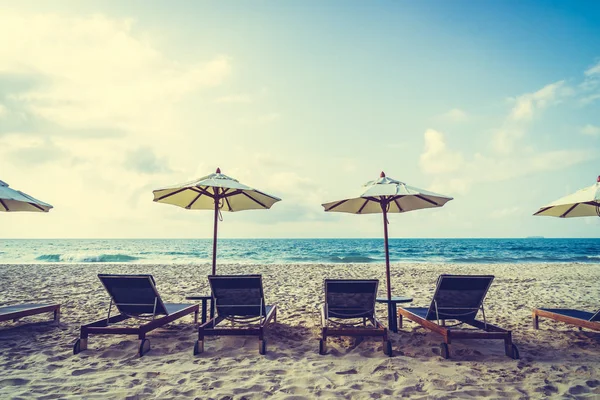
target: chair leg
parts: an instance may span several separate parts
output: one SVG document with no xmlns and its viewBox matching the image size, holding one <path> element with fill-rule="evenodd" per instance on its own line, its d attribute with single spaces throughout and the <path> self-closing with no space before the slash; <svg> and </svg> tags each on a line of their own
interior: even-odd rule
<svg viewBox="0 0 600 400">
<path fill-rule="evenodd" d="M 87 350 L 88 346 L 88 334 L 83 327 L 80 331 L 80 338 L 76 340 L 76 341 L 73 346 L 73 354 L 78 354 L 82 351 Z"/>
<path fill-rule="evenodd" d="M 534 313 L 533 316 L 533 327 L 535 330 L 539 329 L 539 317 L 538 315 Z"/>
<path fill-rule="evenodd" d="M 194 347 L 193 354 L 196 355 L 200 354 L 204 352 L 204 331 L 201 327 L 198 331 L 198 339 L 195 344 Z"/>
<path fill-rule="evenodd" d="M 199 310 L 196 310 L 194 314 L 194 327 L 197 327 L 198 325 Z"/>
<path fill-rule="evenodd" d="M 326 328 L 322 328 L 322 337 L 319 342 L 319 354 L 324 355 L 326 354 L 327 350 L 327 333 Z"/>
<path fill-rule="evenodd" d="M 403 318 L 402 314 L 399 314 L 398 317 L 398 328 L 401 329 L 403 328 Z"/>
<path fill-rule="evenodd" d="M 59 325 L 60 321 L 60 308 L 54 310 L 54 322 L 57 324 L 55 325 Z"/>
</svg>

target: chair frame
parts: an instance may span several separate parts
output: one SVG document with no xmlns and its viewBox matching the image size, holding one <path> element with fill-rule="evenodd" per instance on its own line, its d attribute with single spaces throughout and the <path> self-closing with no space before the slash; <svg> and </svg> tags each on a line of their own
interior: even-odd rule
<svg viewBox="0 0 600 400">
<path fill-rule="evenodd" d="M 160 302 L 166 311 L 165 305 L 159 295 L 152 279 L 148 276 L 151 285 L 156 295 L 153 304 L 118 303 L 108 291 L 111 298 L 107 313 L 107 317 L 81 326 L 80 329 L 80 337 L 74 344 L 72 353 L 77 354 L 87 349 L 89 335 L 97 335 L 101 334 L 112 335 L 137 335 L 140 342 L 138 354 L 141 357 L 150 350 L 150 342 L 146 338 L 146 334 L 156 329 L 185 316 L 194 313 L 194 326 L 198 324 L 199 304 L 190 304 L 183 308 L 175 312 L 160 316 L 156 313 L 157 306 Z M 111 311 L 114 304 L 118 308 L 119 305 L 147 305 L 154 306 L 150 321 L 136 326 L 127 326 L 119 325 L 120 322 L 131 319 L 145 319 L 140 315 L 131 315 L 120 313 L 111 317 Z M 140 275 L 133 275 L 129 276 L 123 275 L 124 279 L 130 278 L 139 279 Z"/>
<path fill-rule="evenodd" d="M 481 303 L 476 308 L 464 307 L 457 307 L 456 309 L 476 311 L 482 311 L 483 321 L 475 319 L 461 319 L 457 314 L 455 320 L 477 329 L 475 330 L 454 329 L 446 326 L 447 319 L 440 319 L 438 311 L 437 302 L 435 296 L 441 284 L 441 280 L 438 278 L 433 303 L 436 314 L 436 322 L 426 319 L 403 308 L 398 308 L 399 317 L 398 320 L 399 328 L 403 328 L 403 317 L 408 319 L 437 334 L 441 335 L 443 339 L 440 348 L 442 357 L 446 359 L 450 358 L 450 350 L 449 346 L 453 340 L 458 339 L 472 340 L 475 339 L 504 340 L 505 355 L 514 359 L 519 359 L 519 354 L 517 346 L 512 342 L 512 332 L 487 322 L 485 315 L 484 300 L 491 284 L 486 289 L 482 297 Z M 463 277 L 476 278 L 481 276 L 458 275 L 454 276 Z M 443 309 L 454 309 L 446 307 Z"/>
<path fill-rule="evenodd" d="M 204 344 L 206 336 L 258 336 L 259 342 L 259 354 L 264 355 L 267 350 L 265 335 L 266 328 L 272 323 L 277 323 L 277 305 L 268 306 L 264 305 L 264 295 L 262 283 L 262 276 L 258 275 L 226 275 L 224 276 L 233 279 L 244 277 L 259 277 L 260 281 L 261 297 L 259 304 L 227 305 L 234 307 L 260 307 L 260 315 L 254 316 L 233 318 L 218 315 L 218 307 L 216 307 L 217 311 L 217 315 L 200 325 L 198 329 L 198 339 L 195 344 L 193 354 L 197 355 L 204 352 Z M 219 323 L 228 320 L 244 326 L 228 327 L 218 327 Z M 254 323 L 256 321 L 249 321 L 258 319 L 258 324 Z M 212 299 L 216 304 L 216 297 Z"/>
<path fill-rule="evenodd" d="M 325 297 L 325 303 L 320 307 L 321 315 L 321 337 L 319 343 L 319 354 L 324 355 L 327 353 L 327 339 L 332 336 L 339 337 L 345 336 L 354 337 L 372 336 L 382 338 L 384 354 L 392 357 L 393 353 L 391 343 L 388 339 L 388 330 L 377 318 L 375 312 L 375 308 L 373 308 L 372 315 L 368 317 L 361 316 L 355 317 L 350 315 L 344 318 L 329 316 L 329 310 L 327 302 L 327 282 L 358 282 L 372 282 L 367 280 L 331 279 L 326 279 L 324 283 Z M 336 327 L 330 326 L 330 322 L 336 323 L 333 319 L 354 319 L 357 318 L 363 318 L 363 328 L 356 328 L 352 327 L 348 328 Z M 370 321 L 373 327 L 367 327 L 366 322 Z M 378 293 L 376 288 L 375 295 Z"/>
<path fill-rule="evenodd" d="M 539 329 L 539 318 L 541 317 L 551 319 L 560 322 L 575 326 L 580 330 L 584 328 L 596 331 L 600 331 L 600 321 L 585 320 L 578 318 L 565 315 L 542 309 L 533 309 L 532 313 L 533 325 L 533 329 Z M 593 314 L 592 318 L 596 317 L 600 312 L 599 311 Z"/>
<path fill-rule="evenodd" d="M 26 308 L 12 312 L 0 314 L 0 322 L 12 320 L 13 322 L 17 322 L 20 319 L 28 316 L 40 314 L 48 312 L 53 312 L 53 320 L 56 325 L 60 325 L 60 317 L 61 313 L 60 309 L 61 305 L 59 304 L 42 304 L 30 308 Z M 6 306 L 6 308 L 11 307 L 24 307 L 29 305 L 27 304 L 21 304 L 17 305 L 11 306 Z M 1 310 L 5 307 L 0 307 L 0 312 Z"/>
</svg>

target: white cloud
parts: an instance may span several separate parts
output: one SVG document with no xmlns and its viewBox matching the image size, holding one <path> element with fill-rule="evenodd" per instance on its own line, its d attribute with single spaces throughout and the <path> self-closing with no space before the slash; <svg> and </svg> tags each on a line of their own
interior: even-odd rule
<svg viewBox="0 0 600 400">
<path fill-rule="evenodd" d="M 517 97 L 514 100 L 515 104 L 510 115 L 511 119 L 518 121 L 526 121 L 532 119 L 536 111 L 544 109 L 549 105 L 558 102 L 561 96 L 565 96 L 570 94 L 571 90 L 564 85 L 565 81 L 563 80 L 545 86 L 541 89 L 532 93 L 527 93 Z"/>
<path fill-rule="evenodd" d="M 592 103 L 599 99 L 600 99 L 600 93 L 596 94 L 593 94 L 585 96 L 580 99 L 580 103 L 583 105 L 587 105 Z"/>
<path fill-rule="evenodd" d="M 512 151 L 500 152 L 494 156 L 487 156 L 477 152 L 471 157 L 466 157 L 460 152 L 448 149 L 440 132 L 429 129 L 425 136 L 425 149 L 421 156 L 420 165 L 423 172 L 436 176 L 429 189 L 435 192 L 447 194 L 466 194 L 473 185 L 486 182 L 501 182 L 536 173 L 545 172 L 562 169 L 593 159 L 595 155 L 592 150 L 566 150 L 548 151 L 535 153 L 532 149 L 522 149 L 517 146 L 511 145 Z"/>
<path fill-rule="evenodd" d="M 600 75 L 600 62 L 598 62 L 598 63 L 591 67 L 587 69 L 584 73 L 587 76 Z"/>
<path fill-rule="evenodd" d="M 445 173 L 454 171 L 461 168 L 463 161 L 462 154 L 448 150 L 445 141 L 443 133 L 437 131 L 432 129 L 427 129 L 424 135 L 425 142 L 424 151 L 420 157 L 420 166 L 424 173 L 431 174 Z"/>
<path fill-rule="evenodd" d="M 455 108 L 441 115 L 442 119 L 449 121 L 458 123 L 467 121 L 469 119 L 469 115 L 464 111 L 458 108 Z"/>
<path fill-rule="evenodd" d="M 0 24 L 3 36 L 12 38 L 0 47 L 0 73 L 32 76 L 43 83 L 31 87 L 22 92 L 12 94 L 11 100 L 19 102 L 26 111 L 69 129 L 94 128 L 116 128 L 131 131 L 155 132 L 173 124 L 175 104 L 186 94 L 222 83 L 231 72 L 231 63 L 228 57 L 220 55 L 206 61 L 184 64 L 170 59 L 134 32 L 135 23 L 131 20 L 112 19 L 102 15 L 95 15 L 87 17 L 68 17 L 56 14 L 23 15 L 5 11 L 0 14 Z"/>
<path fill-rule="evenodd" d="M 442 194 L 447 195 L 463 195 L 467 194 L 472 184 L 471 178 L 467 177 L 463 177 L 459 178 L 455 177 L 439 178 L 436 177 L 432 183 L 427 189 L 433 192 Z"/>
<path fill-rule="evenodd" d="M 512 129 L 506 128 L 507 129 L 502 129 L 495 132 L 492 137 L 492 148 L 498 153 L 504 154 L 508 154 L 514 151 L 519 141 L 524 135 L 523 131 L 519 129 L 513 128 Z"/>
<path fill-rule="evenodd" d="M 154 44 L 151 33 L 140 31 L 133 20 L 112 18 L 104 15 L 74 16 L 7 11 L 0 12 L 0 32 L 6 39 L 0 46 L 0 80 L 10 83 L 2 86 L 3 104 L 10 111 L 1 117 L 0 159 L 12 160 L 3 169 L 3 174 L 16 181 L 36 180 L 38 197 L 56 202 L 53 213 L 62 223 L 48 222 L 46 232 L 64 229 L 67 235 L 95 236 L 120 234 L 119 219 L 129 219 L 143 234 L 147 215 L 154 214 L 157 218 L 170 212 L 152 204 L 150 189 L 184 180 L 179 164 L 191 168 L 200 164 L 206 142 L 202 124 L 180 105 L 189 100 L 213 98 L 216 88 L 227 80 L 232 69 L 231 58 L 225 55 L 212 54 L 198 58 L 173 59 Z M 86 212 L 95 208 L 111 208 L 111 216 Z M 70 196 L 56 196 L 66 190 Z"/>
<path fill-rule="evenodd" d="M 585 135 L 594 136 L 600 136 L 600 127 L 589 124 L 587 124 L 581 129 L 581 133 Z"/>
<path fill-rule="evenodd" d="M 124 164 L 126 168 L 139 173 L 145 174 L 149 174 L 171 172 L 171 169 L 167 160 L 162 157 L 158 157 L 150 147 L 144 146 L 136 149 L 127 153 Z"/>
</svg>

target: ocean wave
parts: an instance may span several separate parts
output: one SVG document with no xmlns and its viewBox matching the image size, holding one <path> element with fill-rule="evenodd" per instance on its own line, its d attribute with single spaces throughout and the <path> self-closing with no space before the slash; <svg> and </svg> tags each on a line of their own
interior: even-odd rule
<svg viewBox="0 0 600 400">
<path fill-rule="evenodd" d="M 376 261 L 375 259 L 365 256 L 331 256 L 326 258 L 326 260 L 330 262 L 339 263 L 368 263 Z"/>
<path fill-rule="evenodd" d="M 463 263 L 497 264 L 502 263 L 548 263 L 584 262 L 591 263 L 598 262 L 591 259 L 600 258 L 600 257 L 588 256 L 568 256 L 562 257 L 544 256 L 502 257 L 477 257 L 452 257 L 447 260 L 448 262 Z M 428 259 L 423 261 L 429 261 Z"/>
<path fill-rule="evenodd" d="M 111 254 L 89 255 L 60 254 L 44 254 L 36 257 L 36 261 L 53 262 L 61 262 L 72 263 L 76 262 L 87 263 L 105 263 L 128 262 L 139 260 L 139 257 L 123 254 Z"/>
</svg>

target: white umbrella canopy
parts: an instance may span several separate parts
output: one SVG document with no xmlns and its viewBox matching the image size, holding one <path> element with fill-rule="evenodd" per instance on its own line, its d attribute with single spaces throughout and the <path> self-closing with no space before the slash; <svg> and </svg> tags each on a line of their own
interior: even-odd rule
<svg viewBox="0 0 600 400">
<path fill-rule="evenodd" d="M 36 199 L 21 191 L 10 188 L 8 184 L 0 180 L 0 212 L 47 212 L 54 207 L 49 204 Z"/>
<path fill-rule="evenodd" d="M 217 229 L 220 211 L 232 212 L 257 209 L 268 209 L 281 199 L 249 187 L 230 177 L 221 173 L 218 167 L 216 172 L 196 180 L 186 183 L 158 189 L 153 191 L 155 202 L 164 203 L 178 206 L 190 210 L 214 210 L 213 262 L 212 269 L 212 275 L 216 274 L 216 259 Z"/>
<path fill-rule="evenodd" d="M 593 216 L 600 216 L 600 175 L 595 184 L 580 190 L 574 193 L 561 198 L 539 209 L 534 215 L 537 216 L 550 216 L 562 218 L 582 217 Z"/>
<path fill-rule="evenodd" d="M 446 196 L 409 186 L 404 183 L 388 177 L 382 172 L 380 178 L 366 183 L 360 193 L 357 197 L 323 204 L 325 211 L 338 212 L 343 212 L 357 214 L 362 214 L 383 213 L 382 206 L 384 203 L 387 206 L 386 213 L 399 213 L 427 208 L 440 207 L 453 198 Z"/>
<path fill-rule="evenodd" d="M 389 256 L 388 231 L 387 226 L 388 222 L 387 213 L 402 213 L 427 208 L 441 207 L 454 198 L 413 187 L 394 179 L 385 176 L 385 172 L 381 172 L 379 179 L 366 183 L 357 197 L 322 204 L 326 212 L 341 212 L 357 214 L 365 214 L 382 213 L 384 224 L 384 238 L 386 262 L 387 299 L 391 299 L 391 290 Z"/>
</svg>

